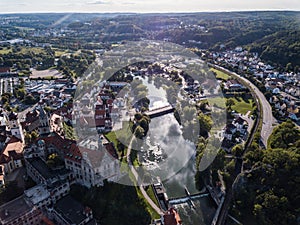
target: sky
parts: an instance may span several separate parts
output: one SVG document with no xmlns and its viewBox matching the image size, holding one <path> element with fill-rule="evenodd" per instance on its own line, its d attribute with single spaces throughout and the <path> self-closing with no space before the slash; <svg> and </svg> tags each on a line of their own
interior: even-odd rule
<svg viewBox="0 0 300 225">
<path fill-rule="evenodd" d="M 300 0 L 50 0 L 46 1 L 40 0 L 0 0 L 0 13 L 11 13 L 18 12 L 22 13 L 31 12 L 137 12 L 141 13 L 148 12 L 191 12 L 214 11 L 237 11 L 260 10 L 291 10 L 300 11 Z"/>
</svg>

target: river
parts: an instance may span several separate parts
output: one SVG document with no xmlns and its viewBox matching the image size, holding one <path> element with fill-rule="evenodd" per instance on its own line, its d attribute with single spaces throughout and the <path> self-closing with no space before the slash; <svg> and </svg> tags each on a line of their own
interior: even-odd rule
<svg viewBox="0 0 300 225">
<path fill-rule="evenodd" d="M 195 177 L 195 144 L 189 141 L 184 139 L 180 126 L 172 113 L 171 113 L 151 119 L 149 131 L 138 154 L 139 160 L 150 172 L 153 177 L 159 177 L 166 189 L 169 198 L 184 197 L 185 193 L 184 189 L 186 186 L 191 194 L 199 193 L 195 186 L 194 175 Z M 192 208 L 188 203 L 176 204 L 174 206 L 178 211 L 184 225 L 203 225 L 210 224 L 213 218 L 216 209 L 215 205 L 208 195 L 192 200 L 196 208 Z M 162 89 L 156 90 L 152 83 L 143 82 L 149 88 L 150 109 L 164 106 L 168 104 Z"/>
</svg>

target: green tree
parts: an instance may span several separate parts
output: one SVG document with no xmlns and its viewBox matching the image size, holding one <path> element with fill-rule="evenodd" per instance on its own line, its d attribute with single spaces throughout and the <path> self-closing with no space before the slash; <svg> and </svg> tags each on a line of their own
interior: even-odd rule
<svg viewBox="0 0 300 225">
<path fill-rule="evenodd" d="M 225 103 L 229 111 L 230 111 L 233 109 L 231 108 L 234 104 L 235 106 L 235 103 L 233 99 L 231 98 L 230 98 L 226 100 L 226 103 Z"/>
<path fill-rule="evenodd" d="M 236 145 L 232 148 L 232 154 L 236 156 L 237 157 L 241 157 L 243 153 L 244 149 L 242 145 L 240 144 Z"/>
<path fill-rule="evenodd" d="M 199 123 L 200 129 L 200 135 L 205 136 L 207 136 L 209 131 L 211 130 L 213 123 L 212 118 L 207 115 L 206 115 L 201 112 L 200 112 L 198 116 Z"/>
<path fill-rule="evenodd" d="M 135 136 L 138 138 L 143 138 L 145 135 L 145 131 L 139 124 L 135 129 Z"/>
</svg>

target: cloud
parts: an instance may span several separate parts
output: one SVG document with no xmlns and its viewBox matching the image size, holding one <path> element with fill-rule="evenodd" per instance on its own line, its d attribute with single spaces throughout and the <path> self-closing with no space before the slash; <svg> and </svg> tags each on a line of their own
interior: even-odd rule
<svg viewBox="0 0 300 225">
<path fill-rule="evenodd" d="M 94 5 L 101 5 L 106 4 L 110 4 L 112 3 L 108 1 L 96 0 L 98 1 L 88 2 L 87 3 L 87 4 Z"/>
</svg>

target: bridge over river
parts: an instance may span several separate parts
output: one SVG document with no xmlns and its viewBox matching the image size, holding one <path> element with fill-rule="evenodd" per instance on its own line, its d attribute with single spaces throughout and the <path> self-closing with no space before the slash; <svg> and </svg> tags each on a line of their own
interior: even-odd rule
<svg viewBox="0 0 300 225">
<path fill-rule="evenodd" d="M 165 106 L 158 108 L 150 110 L 144 113 L 147 115 L 151 118 L 159 117 L 160 116 L 170 113 L 174 112 L 175 108 L 171 105 L 166 105 L 168 106 Z"/>
</svg>

